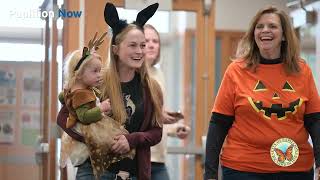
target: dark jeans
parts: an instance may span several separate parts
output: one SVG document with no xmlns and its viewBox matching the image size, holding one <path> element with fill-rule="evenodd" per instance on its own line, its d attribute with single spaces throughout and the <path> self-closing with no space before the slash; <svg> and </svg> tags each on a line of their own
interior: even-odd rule
<svg viewBox="0 0 320 180">
<path fill-rule="evenodd" d="M 169 176 L 167 169 L 164 163 L 156 163 L 152 162 L 151 165 L 151 180 L 168 180 L 170 179 Z"/>
<path fill-rule="evenodd" d="M 78 167 L 77 173 L 76 176 L 76 180 L 95 180 L 94 173 L 93 175 L 93 170 L 91 164 L 89 160 L 88 160 L 79 166 Z M 111 172 L 105 172 L 101 177 L 99 180 L 116 180 L 116 174 Z M 130 176 L 131 180 L 137 180 L 137 178 L 135 177 L 131 177 Z"/>
<path fill-rule="evenodd" d="M 313 167 L 310 171 L 306 172 L 289 172 L 269 173 L 261 173 L 245 172 L 236 170 L 226 167 L 222 167 L 222 174 L 223 180 L 313 180 L 314 174 Z"/>
</svg>

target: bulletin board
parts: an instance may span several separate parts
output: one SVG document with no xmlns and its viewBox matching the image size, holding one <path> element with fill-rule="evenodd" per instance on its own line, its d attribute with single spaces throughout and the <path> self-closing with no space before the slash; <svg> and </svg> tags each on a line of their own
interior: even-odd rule
<svg viewBox="0 0 320 180">
<path fill-rule="evenodd" d="M 5 111 L 1 110 L 0 113 L 0 143 L 13 143 L 14 141 L 14 132 L 16 131 L 15 128 L 16 120 L 15 122 L 16 117 L 15 116 L 15 112 L 11 110 L 12 111 Z"/>
<path fill-rule="evenodd" d="M 41 62 L 29 62 L 25 61 L 21 62 L 7 61 L 0 61 L 0 179 L 40 179 L 40 175 L 42 164 L 37 161 L 35 155 L 38 147 L 37 142 L 42 131 L 41 110 L 41 102 L 42 82 Z M 18 168 L 20 173 L 16 173 Z M 24 176 L 28 173 L 28 177 Z"/>
<path fill-rule="evenodd" d="M 16 75 L 15 70 L 13 67 L 3 66 L 5 65 L 0 65 L 0 107 L 2 107 L 0 113 L 0 143 L 4 143 L 9 144 L 14 142 L 14 134 L 16 126 L 16 93 L 16 88 L 17 90 L 16 83 Z"/>
<path fill-rule="evenodd" d="M 8 69 L 4 68 L 0 68 L 0 104 L 6 105 L 7 104 L 15 104 L 16 102 L 16 76 L 14 68 L 10 68 Z M 2 67 L 1 65 L 0 67 Z"/>
<path fill-rule="evenodd" d="M 41 110 L 41 90 L 42 86 L 41 79 L 41 62 L 26 62 L 0 61 L 0 146 L 7 147 L 8 149 L 15 148 L 13 149 L 19 148 L 23 150 L 25 148 L 31 151 L 35 150 L 36 140 L 40 134 L 41 124 L 40 112 Z"/>
</svg>

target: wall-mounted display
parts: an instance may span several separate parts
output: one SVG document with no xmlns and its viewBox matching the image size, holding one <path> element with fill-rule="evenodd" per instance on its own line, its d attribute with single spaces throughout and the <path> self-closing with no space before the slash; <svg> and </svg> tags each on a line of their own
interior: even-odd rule
<svg viewBox="0 0 320 180">
<path fill-rule="evenodd" d="M 11 69 L 7 69 L 1 68 L 0 71 L 0 104 L 15 104 L 16 102 L 16 77 L 15 72 Z"/>
<path fill-rule="evenodd" d="M 23 111 L 21 114 L 21 144 L 29 146 L 34 146 L 38 137 L 40 133 L 40 115 L 38 111 Z"/>
<path fill-rule="evenodd" d="M 14 142 L 15 126 L 15 113 L 11 111 L 0 111 L 0 143 L 12 143 Z"/>
<path fill-rule="evenodd" d="M 22 101 L 23 105 L 33 106 L 37 106 L 37 108 L 40 104 L 41 86 L 40 71 L 39 71 L 32 69 L 28 69 L 30 70 L 25 70 L 23 73 L 23 92 Z"/>
</svg>

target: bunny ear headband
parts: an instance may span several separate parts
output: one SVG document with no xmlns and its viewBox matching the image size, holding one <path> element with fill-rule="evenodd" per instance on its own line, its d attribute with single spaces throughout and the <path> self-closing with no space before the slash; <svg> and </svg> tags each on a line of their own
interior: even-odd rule
<svg viewBox="0 0 320 180">
<path fill-rule="evenodd" d="M 93 53 L 91 52 L 98 50 L 100 45 L 102 44 L 104 40 L 103 40 L 104 38 L 107 34 L 107 32 L 106 32 L 103 34 L 97 39 L 96 40 L 97 36 L 97 32 L 96 31 L 94 38 L 89 41 L 88 47 L 84 47 L 82 52 L 82 56 L 78 63 L 77 64 L 74 70 L 75 71 L 79 69 L 81 65 L 87 57 L 91 54 Z"/>
<path fill-rule="evenodd" d="M 124 28 L 128 26 L 128 23 L 124 20 L 119 19 L 118 13 L 115 6 L 111 3 L 107 3 L 105 7 L 104 14 L 105 20 L 108 25 L 112 28 L 113 35 L 112 39 L 112 43 L 114 46 L 115 42 L 115 37 L 120 33 L 121 33 Z M 151 5 L 140 11 L 137 16 L 135 21 L 131 24 L 135 24 L 142 29 L 143 29 L 144 24 L 152 17 L 158 8 L 159 4 L 157 3 L 155 3 Z"/>
</svg>

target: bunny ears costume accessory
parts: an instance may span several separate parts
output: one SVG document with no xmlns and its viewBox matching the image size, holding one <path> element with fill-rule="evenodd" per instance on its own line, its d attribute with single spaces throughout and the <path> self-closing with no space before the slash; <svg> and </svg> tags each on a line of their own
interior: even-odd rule
<svg viewBox="0 0 320 180">
<path fill-rule="evenodd" d="M 91 54 L 92 54 L 92 51 L 96 51 L 98 50 L 100 45 L 102 44 L 104 40 L 103 40 L 107 33 L 106 31 L 105 33 L 101 35 L 99 39 L 95 39 L 97 38 L 97 33 L 96 31 L 94 38 L 89 41 L 88 47 L 84 47 L 83 50 L 81 59 L 79 61 L 76 66 L 74 70 L 75 71 L 79 69 L 81 65 L 87 57 Z"/>
<path fill-rule="evenodd" d="M 112 29 L 113 34 L 112 41 L 112 45 L 115 45 L 115 37 L 120 33 L 121 33 L 124 28 L 128 26 L 128 24 L 126 20 L 119 19 L 118 13 L 115 6 L 111 3 L 107 3 L 105 6 L 104 13 L 104 17 L 106 22 Z M 157 3 L 155 3 L 151 5 L 140 11 L 137 16 L 135 21 L 131 24 L 134 24 L 143 29 L 144 24 L 152 17 L 158 8 L 159 4 Z"/>
</svg>

